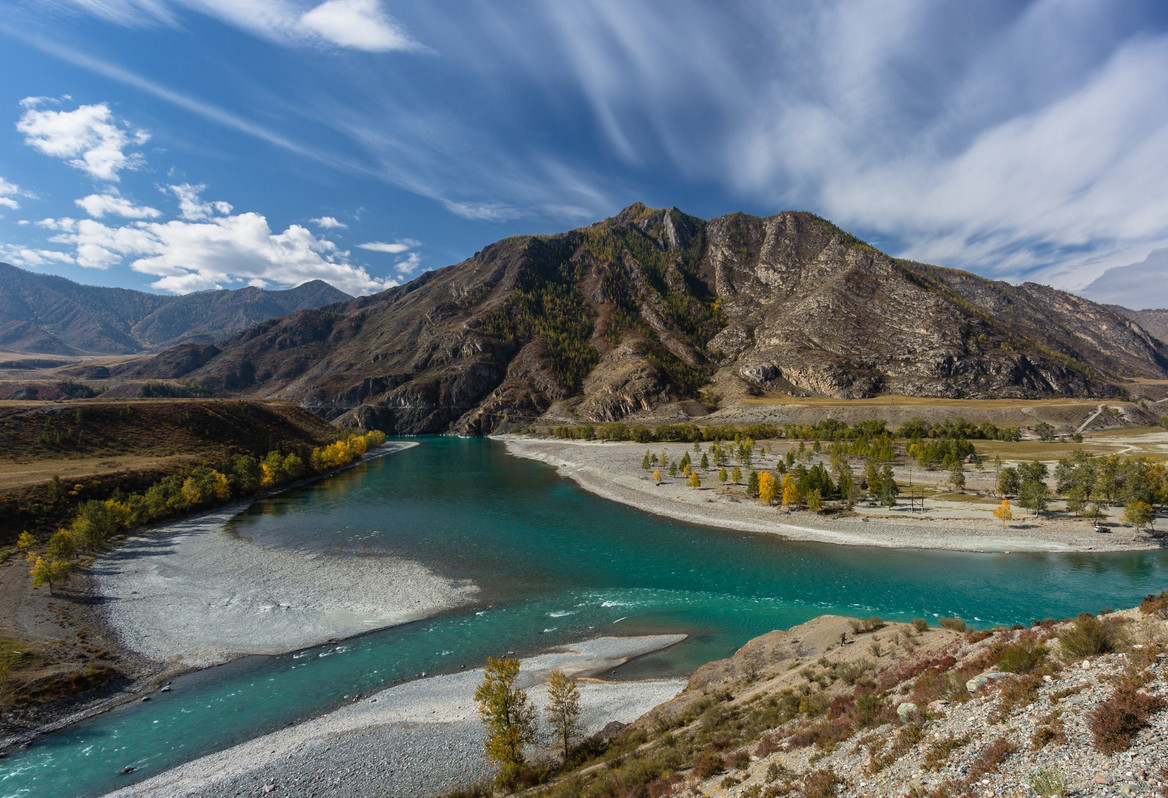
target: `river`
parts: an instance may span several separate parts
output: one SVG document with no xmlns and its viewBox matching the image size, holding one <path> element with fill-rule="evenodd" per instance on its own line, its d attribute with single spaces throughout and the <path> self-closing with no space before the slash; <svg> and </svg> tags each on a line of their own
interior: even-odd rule
<svg viewBox="0 0 1168 798">
<path fill-rule="evenodd" d="M 1168 553 L 1096 554 L 988 554 L 860 548 L 789 542 L 770 536 L 708 529 L 651 516 L 589 495 L 544 464 L 512 457 L 495 441 L 440 438 L 339 474 L 329 480 L 258 502 L 233 520 L 230 530 L 268 546 L 375 557 L 389 554 L 413 558 L 451 578 L 472 580 L 483 588 L 478 603 L 437 617 L 329 645 L 273 657 L 250 657 L 176 679 L 171 692 L 148 703 L 135 703 L 38 740 L 0 762 L 0 797 L 98 795 L 200 756 L 322 712 L 389 685 L 418 676 L 482 665 L 486 656 L 508 651 L 523 653 L 600 634 L 687 633 L 688 641 L 619 668 L 616 678 L 686 674 L 706 661 L 726 656 L 754 636 L 829 612 L 901 620 L 957 615 L 979 628 L 1135 605 L 1144 595 L 1168 588 Z"/>
</svg>

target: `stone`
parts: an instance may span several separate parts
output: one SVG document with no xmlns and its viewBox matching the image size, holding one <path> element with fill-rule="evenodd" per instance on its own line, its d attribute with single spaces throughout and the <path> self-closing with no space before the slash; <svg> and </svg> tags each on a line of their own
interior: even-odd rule
<svg viewBox="0 0 1168 798">
<path fill-rule="evenodd" d="M 896 712 L 900 720 L 905 723 L 909 721 L 918 714 L 918 708 L 916 704 L 912 702 L 902 702 L 897 708 Z"/>
<path fill-rule="evenodd" d="M 971 693 L 975 693 L 991 679 L 1003 678 L 1011 675 L 1011 674 L 995 671 L 987 671 L 972 678 L 966 682 L 967 690 Z"/>
</svg>

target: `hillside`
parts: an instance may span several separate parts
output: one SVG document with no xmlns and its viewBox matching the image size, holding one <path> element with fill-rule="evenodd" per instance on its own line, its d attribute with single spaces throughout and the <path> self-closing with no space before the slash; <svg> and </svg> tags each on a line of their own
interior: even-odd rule
<svg viewBox="0 0 1168 798">
<path fill-rule="evenodd" d="M 163 296 L 125 289 L 85 286 L 60 277 L 32 273 L 0 262 L 0 279 L 6 288 L 0 296 L 0 347 L 13 351 L 63 355 L 94 354 L 129 354 L 172 345 L 188 339 L 217 340 L 272 317 L 352 299 L 323 281 L 313 281 L 288 290 L 276 291 L 252 288 L 203 292 L 179 296 Z"/>
<path fill-rule="evenodd" d="M 564 234 L 507 238 L 465 260 L 379 294 L 262 323 L 212 347 L 174 351 L 121 368 L 117 376 L 193 379 L 215 389 L 294 401 L 328 418 L 399 433 L 458 431 L 481 433 L 532 419 L 547 412 L 593 422 L 615 420 L 681 400 L 701 400 L 707 408 L 724 400 L 771 392 L 853 399 L 881 394 L 959 398 L 1122 396 L 1129 380 L 1168 380 L 1168 346 L 1112 309 L 1040 285 L 992 282 L 967 273 L 892 259 L 810 213 L 787 212 L 763 219 L 736 213 L 706 222 L 673 209 L 651 210 L 637 203 L 611 219 Z"/>
<path fill-rule="evenodd" d="M 323 445 L 336 439 L 337 430 L 303 409 L 286 403 L 239 400 L 162 400 L 104 401 L 99 399 L 61 403 L 4 402 L 0 409 L 0 546 L 12 542 L 20 532 L 50 533 L 72 516 L 78 503 L 93 498 L 106 498 L 114 489 L 139 490 L 179 466 L 207 462 L 216 464 L 233 453 L 246 452 L 261 456 L 273 448 Z"/>
<path fill-rule="evenodd" d="M 964 622 L 942 618 L 943 628 L 929 627 L 922 618 L 910 624 L 824 616 L 786 631 L 773 632 L 749 642 L 730 659 L 701 666 L 680 696 L 649 713 L 612 739 L 587 741 L 577 749 L 570 769 L 552 784 L 526 793 L 542 796 L 704 795 L 749 798 L 826 798 L 837 795 L 930 798 L 965 795 L 1162 795 L 1168 788 L 1165 665 L 1167 594 L 1147 598 L 1139 609 L 1009 629 L 962 633 Z"/>
<path fill-rule="evenodd" d="M 1132 310 L 1116 306 L 1117 310 L 1130 318 L 1146 330 L 1164 342 L 1168 342 L 1168 309 L 1156 309 Z"/>
</svg>

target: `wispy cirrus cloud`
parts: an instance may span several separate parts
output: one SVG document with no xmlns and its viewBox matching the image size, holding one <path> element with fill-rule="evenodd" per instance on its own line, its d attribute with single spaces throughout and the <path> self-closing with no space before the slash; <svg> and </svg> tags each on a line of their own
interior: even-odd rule
<svg viewBox="0 0 1168 798">
<path fill-rule="evenodd" d="M 264 39 L 288 46 L 324 45 L 369 52 L 414 51 L 426 49 L 386 12 L 380 0 L 325 0 L 319 3 L 307 3 L 290 0 L 67 0 L 73 7 L 120 25 L 136 27 L 151 23 L 179 27 L 182 12 L 198 12 L 218 19 Z"/>
<path fill-rule="evenodd" d="M 149 140 L 149 133 L 134 129 L 114 119 L 111 109 L 106 103 L 82 105 L 72 110 L 60 111 L 44 107 L 60 104 L 57 100 L 40 97 L 24 98 L 21 104 L 25 110 L 16 126 L 18 131 L 24 134 L 26 143 L 44 154 L 64 160 L 67 164 L 84 172 L 95 179 L 114 182 L 119 180 L 120 171 L 139 168 L 145 161 L 140 154 L 131 150 Z"/>
</svg>

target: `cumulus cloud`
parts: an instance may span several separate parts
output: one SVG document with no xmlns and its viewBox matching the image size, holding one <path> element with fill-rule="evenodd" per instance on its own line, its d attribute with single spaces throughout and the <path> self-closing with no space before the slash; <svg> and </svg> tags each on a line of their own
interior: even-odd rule
<svg viewBox="0 0 1168 798">
<path fill-rule="evenodd" d="M 133 129 L 115 118 L 107 104 L 83 105 L 71 111 L 60 111 L 43 107 L 57 103 L 51 99 L 30 97 L 21 102 L 25 110 L 17 124 L 17 130 L 25 135 L 25 143 L 47 155 L 65 160 L 69 165 L 85 172 L 95 179 L 114 182 L 119 180 L 119 172 L 140 167 L 144 162 L 141 155 L 130 151 L 132 147 L 143 145 L 150 137 L 146 131 Z"/>
<path fill-rule="evenodd" d="M 230 214 L 233 209 L 230 204 L 222 201 L 204 202 L 201 198 L 202 191 L 206 189 L 205 185 L 180 184 L 168 186 L 169 191 L 175 195 L 179 202 L 181 216 L 188 220 L 202 220 L 207 219 L 216 214 L 225 215 Z"/>
<path fill-rule="evenodd" d="M 75 200 L 75 204 L 82 208 L 90 217 L 101 218 L 107 215 L 117 216 L 130 219 L 150 219 L 157 218 L 162 215 L 160 210 L 146 206 L 135 205 L 115 191 L 108 191 L 101 194 L 94 194 Z"/>
<path fill-rule="evenodd" d="M 322 229 L 343 229 L 348 228 L 346 224 L 331 216 L 322 216 L 311 219 L 310 221 Z"/>
<path fill-rule="evenodd" d="M 0 261 L 27 268 L 34 268 L 51 265 L 74 264 L 74 258 L 69 253 L 53 250 L 0 243 Z"/>
<path fill-rule="evenodd" d="M 351 263 L 334 242 L 316 236 L 304 226 L 292 225 L 282 231 L 273 231 L 266 217 L 254 212 L 234 213 L 228 203 L 202 200 L 199 186 L 184 185 L 169 187 L 180 204 L 181 218 L 164 221 L 136 221 L 121 225 L 109 225 L 95 219 L 62 219 L 41 221 L 40 226 L 60 232 L 50 241 L 73 246 L 77 266 L 102 269 L 128 260 L 132 270 L 157 278 L 150 284 L 156 289 L 176 293 L 227 287 L 235 284 L 292 286 L 319 278 L 353 295 L 372 293 L 396 284 L 396 280 L 373 278 L 363 267 Z"/>
<path fill-rule="evenodd" d="M 359 244 L 357 246 L 362 249 L 391 254 L 401 254 L 413 248 L 420 246 L 420 242 L 413 239 L 401 239 L 394 242 L 384 242 L 376 241 Z"/>
</svg>

